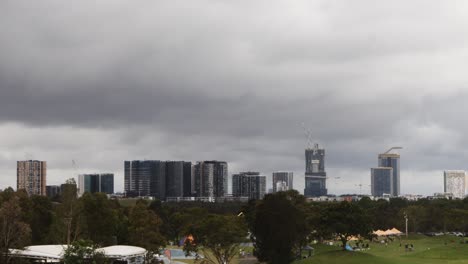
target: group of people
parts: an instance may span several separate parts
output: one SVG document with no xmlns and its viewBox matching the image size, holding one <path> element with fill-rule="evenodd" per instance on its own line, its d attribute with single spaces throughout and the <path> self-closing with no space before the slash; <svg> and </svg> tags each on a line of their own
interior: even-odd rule
<svg viewBox="0 0 468 264">
<path fill-rule="evenodd" d="M 412 251 L 414 250 L 414 248 L 413 244 L 405 244 L 405 252 Z M 401 247 L 401 244 L 400 245 Z"/>
</svg>

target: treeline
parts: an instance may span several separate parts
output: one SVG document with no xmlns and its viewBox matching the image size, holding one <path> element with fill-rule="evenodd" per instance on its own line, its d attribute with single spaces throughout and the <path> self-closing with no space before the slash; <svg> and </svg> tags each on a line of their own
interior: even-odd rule
<svg viewBox="0 0 468 264">
<path fill-rule="evenodd" d="M 65 244 L 80 240 L 89 240 L 101 246 L 124 244 L 139 246 L 155 252 L 170 242 L 177 243 L 188 235 L 192 235 L 196 243 L 183 243 L 187 250 L 198 250 L 200 246 L 217 248 L 221 261 L 231 257 L 236 251 L 236 243 L 247 241 L 247 230 L 255 245 L 256 255 L 262 260 L 271 263 L 268 256 L 275 256 L 276 260 L 283 261 L 277 254 L 284 255 L 288 260 L 301 247 L 316 239 L 320 240 L 339 236 L 346 243 L 347 236 L 358 234 L 367 235 L 373 230 L 395 228 L 405 231 L 405 215 L 407 215 L 409 232 L 459 231 L 468 232 L 468 199 L 460 200 L 428 200 L 410 201 L 396 198 L 389 201 L 383 200 L 373 201 L 364 197 L 359 202 L 325 203 L 311 203 L 295 191 L 283 192 L 268 195 L 262 200 L 245 203 L 234 202 L 220 203 L 167 203 L 156 201 L 139 200 L 132 206 L 122 206 L 118 200 L 110 199 L 103 193 L 85 193 L 80 199 L 76 195 L 76 188 L 65 189 L 59 197 L 52 199 L 42 196 L 28 196 L 25 191 L 8 188 L 0 193 L 0 248 L 5 254 L 8 248 L 19 248 L 29 245 L 52 244 Z M 276 248 L 275 244 L 285 244 L 289 240 L 291 247 Z M 226 246 L 219 250 L 219 245 Z M 262 250 L 271 247 L 266 251 Z"/>
</svg>

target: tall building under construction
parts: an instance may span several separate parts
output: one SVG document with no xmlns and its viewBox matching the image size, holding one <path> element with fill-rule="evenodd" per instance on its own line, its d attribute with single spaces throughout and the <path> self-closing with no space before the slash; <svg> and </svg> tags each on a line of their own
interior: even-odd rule
<svg viewBox="0 0 468 264">
<path fill-rule="evenodd" d="M 307 148 L 305 151 L 305 184 L 304 195 L 307 197 L 315 197 L 327 195 L 326 179 L 325 162 L 325 149 L 319 148 L 319 144 L 315 144 L 313 148 Z"/>
</svg>

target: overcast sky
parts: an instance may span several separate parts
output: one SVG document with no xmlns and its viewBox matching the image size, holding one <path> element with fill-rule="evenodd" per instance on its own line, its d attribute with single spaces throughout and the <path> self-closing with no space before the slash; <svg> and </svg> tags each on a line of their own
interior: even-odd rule
<svg viewBox="0 0 468 264">
<path fill-rule="evenodd" d="M 48 184 L 59 184 L 79 173 L 114 172 L 116 191 L 123 191 L 123 161 L 138 159 L 179 160 L 224 160 L 229 162 L 229 174 L 247 170 L 259 171 L 271 178 L 271 172 L 277 170 L 294 171 L 294 186 L 302 193 L 304 184 L 304 149 L 307 145 L 302 123 L 311 130 L 312 138 L 326 149 L 326 169 L 329 176 L 329 193 L 370 193 L 370 167 L 377 167 L 377 155 L 393 146 L 401 146 L 401 193 L 430 194 L 443 191 L 443 169 L 468 169 L 468 123 L 468 1 L 219 1 L 37 1 L 1 0 L 0 6 L 0 187 L 16 186 L 16 161 L 30 158 L 48 161 Z M 77 168 L 73 169 L 72 160 L 76 160 Z"/>
</svg>

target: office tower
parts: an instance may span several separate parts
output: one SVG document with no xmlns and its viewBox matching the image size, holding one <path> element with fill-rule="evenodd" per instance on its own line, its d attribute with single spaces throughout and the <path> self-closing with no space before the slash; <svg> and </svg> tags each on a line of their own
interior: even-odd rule
<svg viewBox="0 0 468 264">
<path fill-rule="evenodd" d="M 213 191 L 214 197 L 223 197 L 227 195 L 228 191 L 228 167 L 227 162 L 221 161 L 205 161 L 205 163 L 212 163 L 214 172 L 213 177 Z"/>
<path fill-rule="evenodd" d="M 446 170 L 448 171 L 444 171 L 444 192 L 447 193 L 451 193 L 455 199 L 456 198 L 463 199 L 465 196 L 466 172 L 462 170 Z"/>
<path fill-rule="evenodd" d="M 228 166 L 226 162 L 222 161 L 202 161 L 197 163 L 194 167 L 194 184 L 196 196 L 201 197 L 222 197 L 226 196 L 228 188 Z"/>
<path fill-rule="evenodd" d="M 185 197 L 189 197 L 193 196 L 194 189 L 193 186 L 193 170 L 192 163 L 190 162 L 184 162 L 183 165 L 183 196 Z"/>
<path fill-rule="evenodd" d="M 266 191 L 266 176 L 261 176 L 259 172 L 240 172 L 242 173 L 232 175 L 232 191 L 234 197 L 249 197 L 249 199 L 263 199 Z"/>
<path fill-rule="evenodd" d="M 29 160 L 27 161 L 17 161 L 17 189 L 25 189 L 28 195 L 46 195 L 46 168 L 47 166 L 45 161 Z"/>
<path fill-rule="evenodd" d="M 100 174 L 100 192 L 108 194 L 113 194 L 114 192 L 114 174 L 110 173 L 102 173 L 104 174 Z"/>
<path fill-rule="evenodd" d="M 145 196 L 151 196 L 161 200 L 166 199 L 166 163 L 158 160 L 145 160 L 143 161 L 136 160 L 132 161 L 124 161 L 124 188 L 126 195 L 130 197 Z"/>
<path fill-rule="evenodd" d="M 392 191 L 390 194 L 395 197 L 397 197 L 400 193 L 400 154 L 388 153 L 388 150 L 386 153 L 380 154 L 378 156 L 378 166 L 381 167 L 389 167 L 393 168 L 392 187 Z"/>
<path fill-rule="evenodd" d="M 114 175 L 111 173 L 105 173 L 103 174 L 82 174 L 78 176 L 78 187 L 80 196 L 86 192 L 95 193 L 100 192 L 108 194 L 113 194 L 114 190 Z"/>
<path fill-rule="evenodd" d="M 214 197 L 214 189 L 213 191 L 214 185 L 214 164 L 210 163 L 198 162 L 194 167 L 195 189 L 195 196 L 200 197 Z"/>
<path fill-rule="evenodd" d="M 51 199 L 57 197 L 60 193 L 60 186 L 56 185 L 47 185 L 46 188 L 46 196 Z"/>
<path fill-rule="evenodd" d="M 393 168 L 391 167 L 380 167 L 376 168 L 371 168 L 371 191 L 372 195 L 377 197 L 381 197 L 385 194 L 390 194 L 394 193 L 393 188 Z"/>
<path fill-rule="evenodd" d="M 273 172 L 272 175 L 273 192 L 283 191 L 292 190 L 293 188 L 293 172 Z"/>
<path fill-rule="evenodd" d="M 320 148 L 316 143 L 313 148 L 309 148 L 305 150 L 305 163 L 306 167 L 305 178 L 305 184 L 304 195 L 307 197 L 315 197 L 327 195 L 326 181 L 325 160 L 325 150 Z"/>
<path fill-rule="evenodd" d="M 166 161 L 166 197 L 182 197 L 184 193 L 184 161 Z"/>
</svg>

